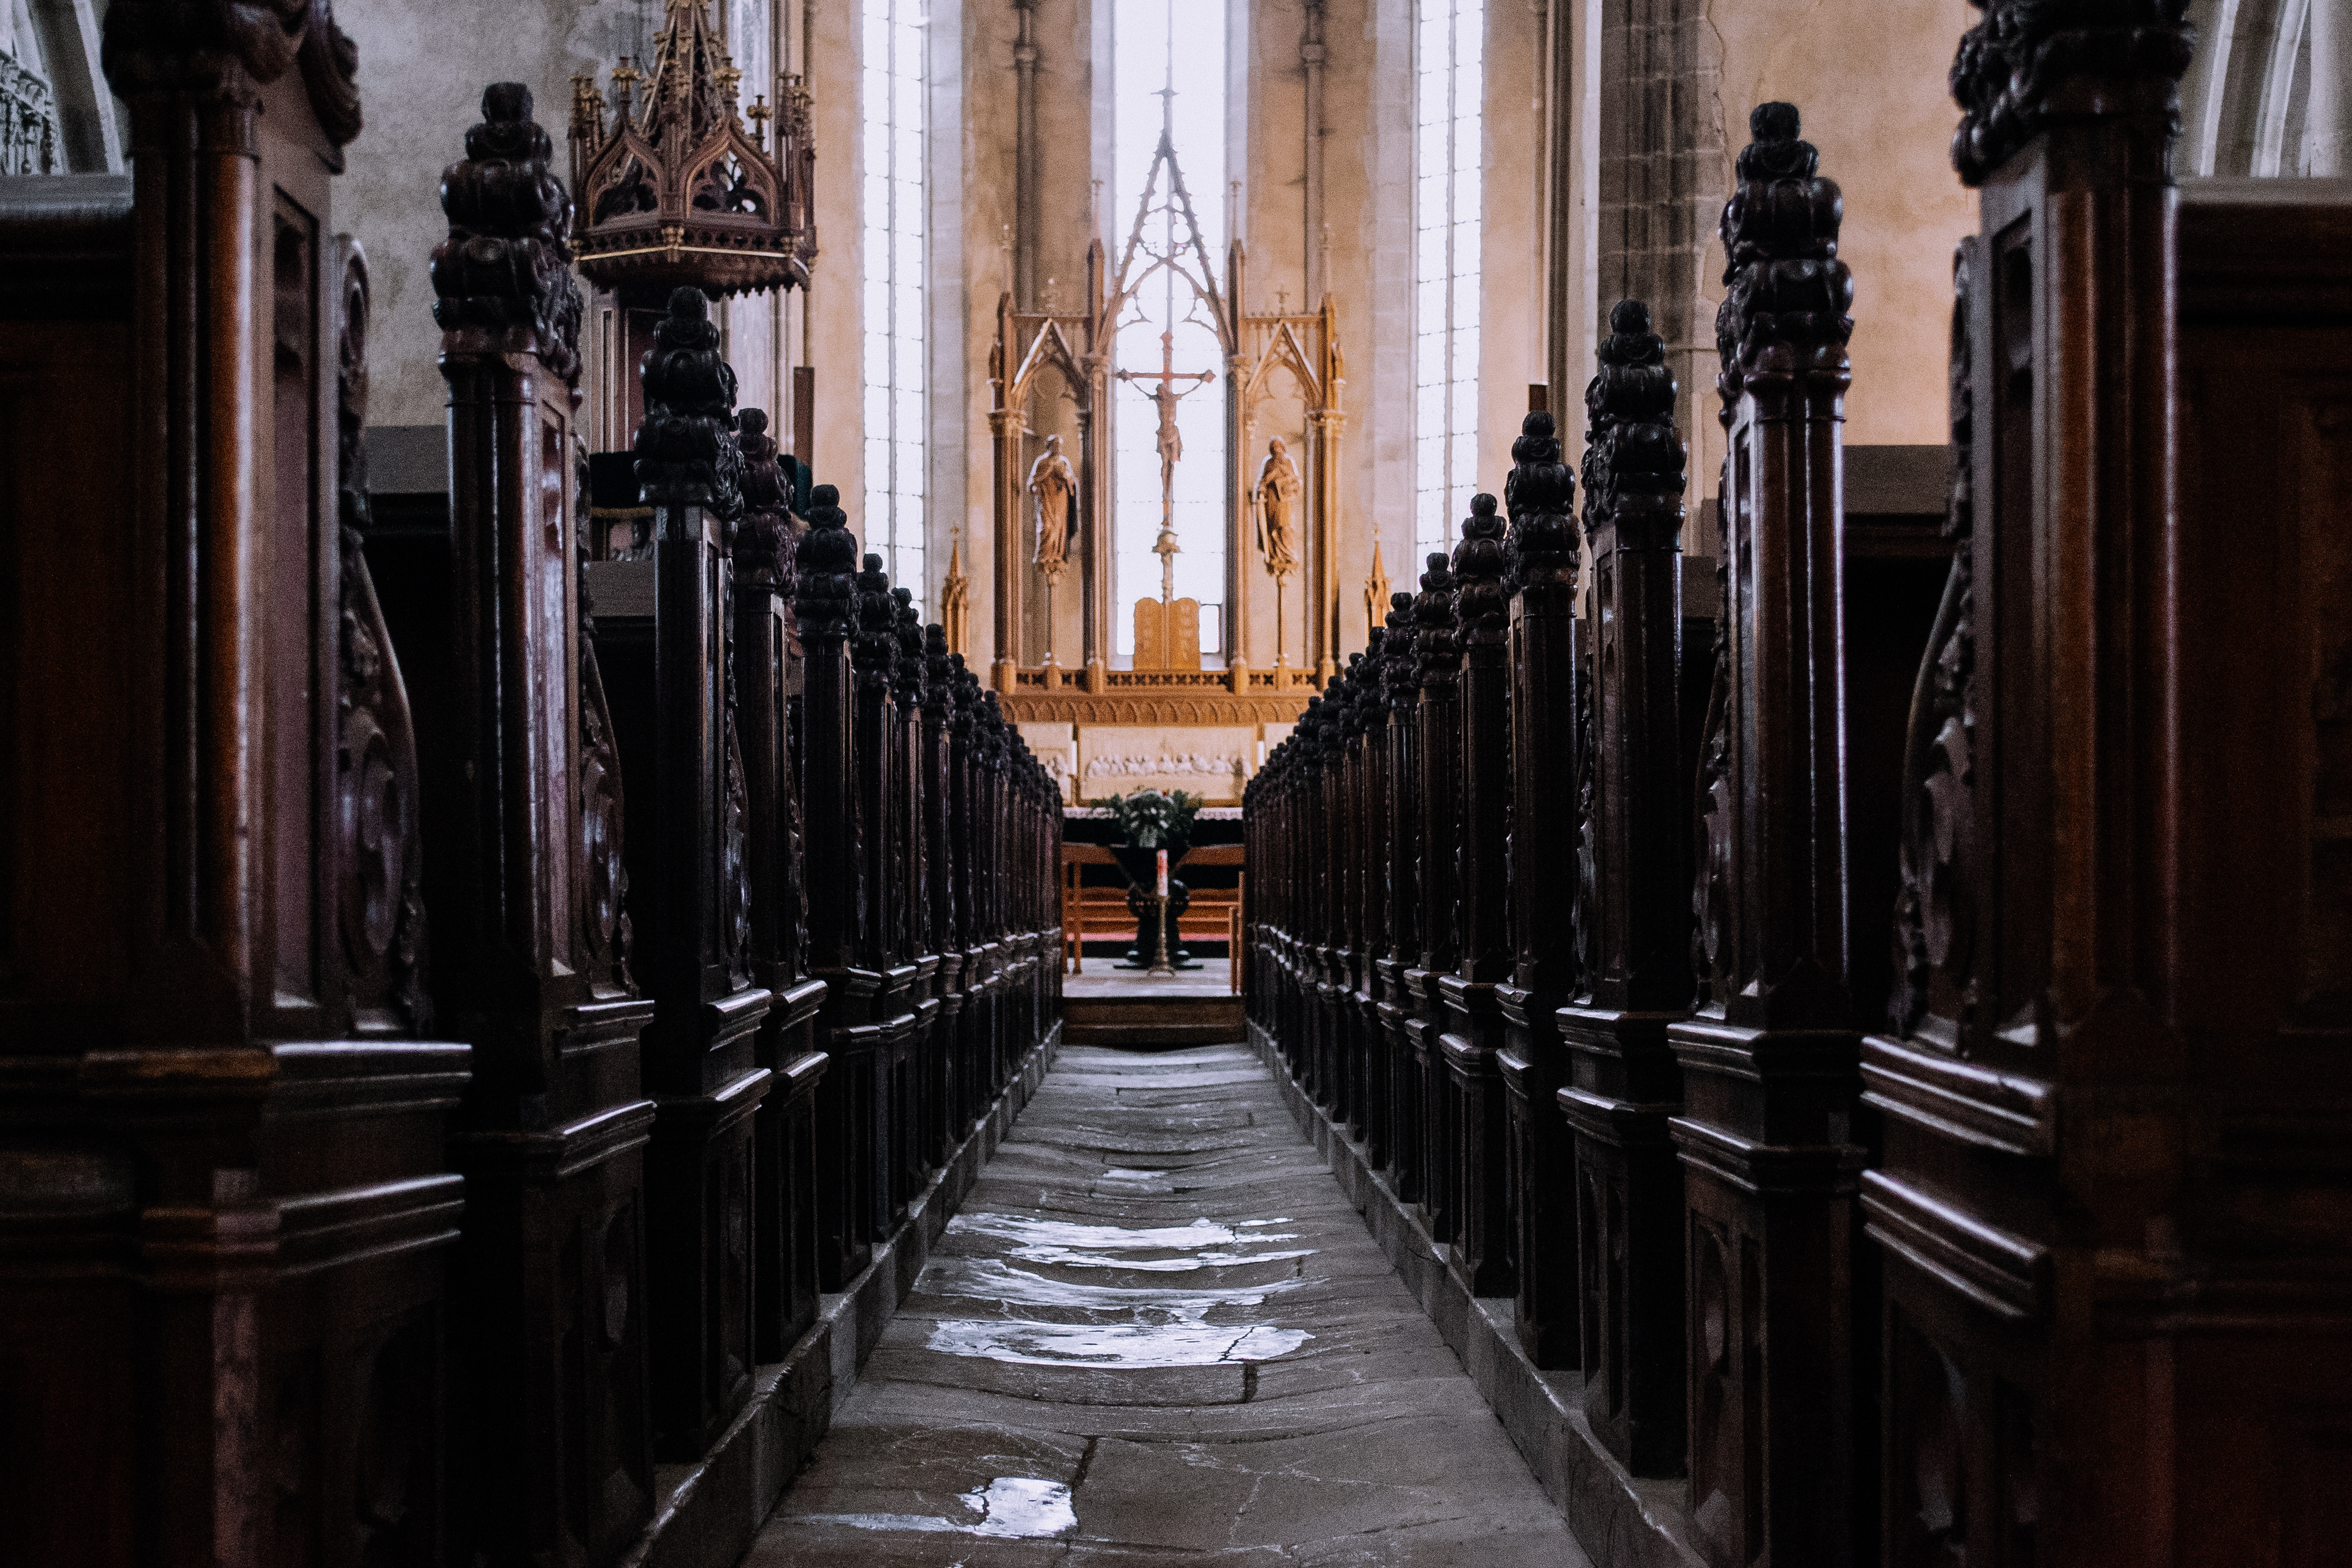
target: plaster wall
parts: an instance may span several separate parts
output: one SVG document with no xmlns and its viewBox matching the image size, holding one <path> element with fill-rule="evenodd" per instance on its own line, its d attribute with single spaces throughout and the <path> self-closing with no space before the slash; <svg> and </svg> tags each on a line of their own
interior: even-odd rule
<svg viewBox="0 0 2352 1568">
<path fill-rule="evenodd" d="M 371 340 L 371 423 L 429 427 L 443 423 L 445 391 L 437 368 L 439 331 L 432 319 L 431 253 L 447 232 L 438 200 L 439 171 L 463 156 L 463 133 L 478 120 L 481 91 L 493 80 L 521 80 L 532 89 L 536 117 L 555 144 L 557 166 L 569 180 L 568 129 L 572 76 L 593 72 L 602 87 L 619 56 L 646 54 L 664 17 L 661 0 L 412 0 L 411 4 L 352 6 L 337 16 L 360 47 L 366 128 L 350 150 L 339 205 L 367 254 L 375 297 Z M 767 409 L 789 441 L 779 369 L 785 344 L 777 330 L 775 301 L 764 297 L 728 300 L 718 308 L 742 405 Z M 586 437 L 600 449 L 622 446 L 632 437 L 608 406 L 617 377 L 635 374 L 635 366 L 612 363 L 603 323 L 611 298 L 592 291 L 583 332 Z M 835 179 L 831 212 L 820 172 L 820 225 L 835 244 L 856 236 L 847 182 Z M 766 7 L 740 3 L 711 9 L 715 25 L 744 25 Z M 853 148 L 856 139 L 836 126 L 830 140 L 840 152 Z M 826 104 L 819 99 L 819 138 L 826 137 Z M 773 89 L 747 81 L 746 97 Z"/>
<path fill-rule="evenodd" d="M 1948 144 L 1958 114 L 1948 95 L 1946 75 L 1961 36 L 1979 17 L 1965 0 L 1710 0 L 1706 16 L 1722 40 L 1722 102 L 1727 152 L 1720 183 L 1729 193 L 1737 151 L 1747 141 L 1747 114 L 1756 104 L 1780 99 L 1802 110 L 1804 135 L 1821 149 L 1822 172 L 1843 191 L 1845 217 L 1840 253 L 1855 276 L 1853 377 L 1845 436 L 1849 444 L 1940 444 L 1948 440 L 1948 375 L 1951 256 L 1959 239 L 1976 227 L 1976 202 L 1949 166 Z M 1722 446 L 1711 418 L 1705 466 L 1695 449 L 1692 474 L 1711 487 Z M 1710 240 L 1706 262 L 1710 319 L 1724 264 L 1719 241 Z"/>
<path fill-rule="evenodd" d="M 1500 497 L 1511 463 L 1510 451 L 1528 408 L 1530 384 L 1546 382 L 1546 266 L 1543 134 L 1546 89 L 1544 7 L 1528 0 L 1487 0 L 1485 78 L 1480 399 L 1476 487 Z"/>
<path fill-rule="evenodd" d="M 440 331 L 432 319 L 431 252 L 448 232 L 438 201 L 439 172 L 463 156 L 463 133 L 478 120 L 481 92 L 494 80 L 520 80 L 532 89 L 537 119 L 555 141 L 558 167 L 570 174 L 566 142 L 573 74 L 605 71 L 620 54 L 640 52 L 658 29 L 661 0 L 413 0 L 339 8 L 336 20 L 358 44 L 366 128 L 351 148 L 336 205 L 368 255 L 373 291 L 370 421 L 378 425 L 435 425 L 444 422 L 445 391 L 437 368 Z"/>
</svg>

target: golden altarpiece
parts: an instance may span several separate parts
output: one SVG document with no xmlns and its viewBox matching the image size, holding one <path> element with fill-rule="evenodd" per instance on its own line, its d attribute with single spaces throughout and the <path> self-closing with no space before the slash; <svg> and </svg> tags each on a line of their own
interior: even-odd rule
<svg viewBox="0 0 2352 1568">
<path fill-rule="evenodd" d="M 1158 383 L 1164 413 L 1174 382 L 1209 380 L 1199 372 L 1114 371 L 1113 336 L 1137 286 L 1137 243 L 1130 238 L 1115 276 L 1099 238 L 1089 246 L 1084 295 L 1076 308 L 1019 309 L 1010 291 L 1000 298 L 990 361 L 994 657 L 991 682 L 1034 748 L 1057 768 L 1074 800 L 1151 785 L 1183 788 L 1213 800 L 1236 800 L 1265 740 L 1278 739 L 1335 669 L 1341 645 L 1338 495 L 1346 388 L 1334 303 L 1328 296 L 1312 310 L 1246 311 L 1247 255 L 1238 241 L 1228 247 L 1222 280 L 1200 262 L 1185 274 L 1214 327 L 1225 374 L 1223 509 L 1227 656 L 1223 668 L 1203 664 L 1198 603 L 1174 596 L 1171 556 L 1181 547 L 1163 519 L 1161 591 L 1124 605 L 1136 628 L 1134 658 L 1116 667 L 1109 418 L 1115 377 Z M 1260 430 L 1262 410 L 1277 392 L 1294 394 L 1303 411 L 1303 452 Z M 1250 601 L 1270 591 L 1276 601 L 1272 647 L 1252 646 Z M 1034 429 L 1034 410 L 1046 398 L 1067 399 L 1072 436 Z M 1080 647 L 1055 646 L 1055 606 L 1078 596 Z M 968 593 L 958 551 L 946 592 L 961 607 Z M 1161 148 L 1175 199 L 1190 206 L 1168 148 Z M 1042 619 L 1024 613 L 1035 597 L 1045 601 Z"/>
</svg>

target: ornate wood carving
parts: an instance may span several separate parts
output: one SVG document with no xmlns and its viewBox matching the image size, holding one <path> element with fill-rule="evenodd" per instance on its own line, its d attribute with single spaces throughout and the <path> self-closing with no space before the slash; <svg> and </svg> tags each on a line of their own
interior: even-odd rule
<svg viewBox="0 0 2352 1568">
<path fill-rule="evenodd" d="M 399 665 L 362 551 L 367 504 L 365 428 L 368 381 L 366 351 L 370 293 L 365 262 L 355 245 L 342 246 L 337 366 L 341 475 L 338 490 L 341 551 L 338 729 L 333 802 L 339 887 L 334 902 L 356 1026 L 420 1031 L 431 1028 L 420 824 L 421 792 L 415 733 Z"/>
<path fill-rule="evenodd" d="M 1382 986 L 1380 1011 L 1390 1064 L 1391 1174 L 1400 1196 L 1410 1202 L 1421 1199 L 1423 1183 L 1421 1080 L 1408 1031 L 1415 1003 L 1405 976 L 1419 964 L 1422 953 L 1421 899 L 1418 877 L 1423 822 L 1418 742 L 1419 673 L 1413 594 L 1400 591 L 1391 595 L 1381 695 L 1382 710 L 1376 738 L 1386 747 L 1385 779 L 1390 855 L 1387 878 L 1389 950 L 1378 965 Z"/>
<path fill-rule="evenodd" d="M 1436 1238 L 1450 1242 L 1458 1220 L 1458 1176 L 1454 1169 L 1452 1121 L 1443 1113 L 1450 1099 L 1441 1046 L 1444 1007 L 1437 982 L 1458 960 L 1457 893 L 1460 796 L 1459 646 L 1455 629 L 1454 584 L 1449 557 L 1434 551 L 1428 558 L 1412 612 L 1421 695 L 1415 706 L 1422 815 L 1417 877 L 1422 895 L 1420 963 L 1404 977 L 1413 994 L 1415 1016 L 1408 1029 L 1422 1082 L 1423 1200 Z"/>
<path fill-rule="evenodd" d="M 1584 809 L 1577 795 L 1584 752 L 1578 719 L 1583 685 L 1581 639 L 1576 615 L 1580 557 L 1571 512 L 1575 478 L 1563 458 L 1549 413 L 1527 414 L 1507 480 L 1513 797 L 1507 869 L 1512 976 L 1496 989 L 1505 1021 L 1505 1045 L 1498 1061 L 1507 1092 L 1517 1285 L 1517 1324 L 1522 1344 L 1539 1367 L 1580 1364 L 1575 1294 L 1579 1235 L 1573 1205 L 1571 1145 L 1554 1101 L 1567 1079 L 1567 1059 L 1553 1019 L 1575 989 L 1578 935 L 1590 922 L 1589 894 L 1580 885 L 1579 848 Z"/>
<path fill-rule="evenodd" d="M 2178 133 L 2178 82 L 2190 61 L 2194 34 L 2185 20 L 2188 0 L 2102 0 L 2070 9 L 2054 9 L 2021 0 L 1989 0 L 1985 19 L 1964 37 L 1950 71 L 1951 92 L 1964 112 L 1953 141 L 1953 162 L 1966 183 L 1979 185 L 2032 139 L 2052 130 L 2127 117 L 2149 122 L 2166 141 Z"/>
<path fill-rule="evenodd" d="M 581 559 L 579 644 L 581 731 L 577 779 L 579 826 L 576 838 L 579 852 L 584 969 L 592 992 L 600 996 L 635 995 L 628 964 L 634 940 L 627 906 L 624 783 L 609 705 L 596 658 L 593 604 L 586 590 L 584 549 Z M 579 486 L 583 512 L 586 489 L 584 475 Z"/>
<path fill-rule="evenodd" d="M 834 1062 L 818 1092 L 819 1261 L 824 1290 L 841 1290 L 869 1260 L 877 1151 L 874 1142 L 877 1033 L 870 1025 L 881 976 L 864 963 L 866 854 L 855 741 L 857 699 L 849 641 L 856 629 L 858 549 L 833 486 L 818 486 L 811 491 L 810 528 L 800 542 L 795 619 L 804 655 L 801 780 L 810 832 L 806 839 L 810 971 L 828 983 L 818 1040 Z"/>
<path fill-rule="evenodd" d="M 450 234 L 433 252 L 430 275 L 436 298 L 435 320 L 458 344 L 538 355 L 550 373 L 575 387 L 581 371 L 578 340 L 583 308 L 565 235 L 572 214 L 572 200 L 552 167 L 552 142 L 534 120 L 531 92 L 520 83 L 500 83 L 485 89 L 481 121 L 466 134 L 466 157 L 445 171 L 441 190 Z"/>
<path fill-rule="evenodd" d="M 437 913 L 435 984 L 444 1012 L 475 1041 L 480 1069 L 463 1141 L 469 1205 L 461 1276 L 466 1311 L 452 1333 L 462 1461 L 452 1479 L 465 1551 L 490 1555 L 572 1552 L 583 1563 L 611 1563 L 651 1515 L 651 1433 L 645 1396 L 643 1147 L 655 1111 L 640 1091 L 636 1046 L 654 1008 L 635 991 L 620 747 L 600 669 L 585 580 L 584 477 L 573 454 L 580 305 L 562 236 L 570 202 L 524 88 L 493 85 L 441 187 L 450 229 L 432 265 L 453 459 L 445 589 L 403 607 L 400 623 L 437 673 L 430 686 L 444 705 L 419 737 L 429 793 L 428 885 Z M 555 1303 L 544 1318 L 512 1310 L 522 1297 Z"/>
<path fill-rule="evenodd" d="M 1679 708 L 1684 449 L 1673 423 L 1677 388 L 1645 305 L 1629 300 L 1617 304 L 1587 395 L 1585 534 L 1594 559 L 1597 634 L 1589 726 L 1593 747 L 1585 779 L 1590 896 L 1583 994 L 1558 1019 L 1573 1066 L 1558 1104 L 1577 1134 L 1575 1181 L 1583 1245 L 1580 1297 L 1588 1367 L 1584 1408 L 1601 1441 L 1637 1474 L 1675 1475 L 1685 1464 L 1684 1343 L 1676 1304 L 1684 1299 L 1683 1179 L 1666 1128 L 1683 1096 L 1666 1029 L 1685 1016 L 1692 989 L 1684 758 Z"/>
<path fill-rule="evenodd" d="M 782 1359 L 814 1320 L 818 1296 L 814 1099 L 830 1059 L 814 1048 L 814 1024 L 827 988 L 805 972 L 807 903 L 802 871 L 803 831 L 788 689 L 793 655 L 789 617 L 797 541 L 766 413 L 747 408 L 737 418 L 744 512 L 734 531 L 734 747 L 740 756 L 748 931 L 743 954 L 749 978 L 776 997 L 759 1035 L 758 1061 L 775 1074 L 754 1122 L 751 1240 L 756 1308 L 754 1354 L 763 1363 Z"/>
<path fill-rule="evenodd" d="M 748 1242 L 752 1122 L 775 1077 L 758 1059 L 758 1035 L 775 997 L 750 977 L 748 840 L 733 676 L 731 533 L 742 512 L 742 454 L 734 426 L 735 379 L 699 289 L 676 289 L 643 370 L 646 416 L 635 444 L 640 489 L 654 511 L 656 593 L 648 763 L 651 833 L 632 836 L 633 882 L 646 894 L 639 969 L 657 1010 L 644 1034 L 644 1077 L 658 1105 L 646 1166 L 656 1451 L 677 1458 L 701 1454 L 751 1393 L 754 1310 L 751 1270 L 736 1261 Z"/>
<path fill-rule="evenodd" d="M 1717 384 L 1728 444 L 1718 509 L 1727 576 L 1717 678 L 1700 767 L 1699 1017 L 1666 1029 L 1682 1076 L 1684 1112 L 1668 1124 L 1684 1167 L 1693 1312 L 1689 1320 L 1691 1501 L 1710 1561 L 1729 1566 L 1769 1556 L 1836 1565 L 1853 1559 L 1851 1194 L 1864 1151 L 1848 1144 L 1856 1043 L 1847 994 L 1843 674 L 1841 644 L 1842 423 L 1853 281 L 1835 254 L 1842 203 L 1787 103 L 1759 107 L 1721 225 L 1727 261 Z M 1647 346 L 1620 341 L 1618 390 L 1637 430 L 1655 407 L 1657 372 L 1637 370 Z M 1679 465 L 1640 462 L 1644 447 L 1671 448 L 1672 431 L 1653 427 L 1617 443 L 1652 497 L 1675 493 Z M 1612 809 L 1604 771 L 1596 816 L 1606 834 Z M 1602 709 L 1601 767 L 1616 766 Z M 1604 944 L 1595 962 L 1604 975 L 1619 962 Z"/>
<path fill-rule="evenodd" d="M 131 107 L 138 180 L 74 197 L 92 289 L 71 319 L 27 302 L 5 327 L 12 465 L 0 562 L 6 650 L 0 653 L 1 875 L 0 1011 L 12 1085 L 1 1149 L 7 1422 L 21 1432 L 5 1524 L 14 1555 L 63 1563 L 191 1559 L 236 1568 L 369 1549 L 437 1563 L 446 1526 L 438 1340 L 413 1331 L 443 1322 L 463 1184 L 446 1162 L 446 1126 L 469 1078 L 466 1045 L 406 1038 L 426 1020 L 417 784 L 406 690 L 362 546 L 366 274 L 334 239 L 331 172 L 338 147 L 286 74 L 329 23 L 322 6 L 124 5 L 106 18 L 110 83 Z M 12 256 L 55 238 L 58 195 L 27 190 L 0 224 Z"/>
<path fill-rule="evenodd" d="M 103 18 L 102 66 L 110 87 L 128 102 L 177 91 L 189 91 L 249 110 L 264 88 L 299 64 L 308 104 L 330 148 L 338 151 L 354 140 L 362 126 L 355 81 L 357 47 L 334 23 L 331 0 L 128 0 L 109 7 Z"/>
<path fill-rule="evenodd" d="M 1958 1030 L 1973 1024 L 1972 977 L 1976 927 L 1972 878 L 1976 873 L 1973 680 L 1975 666 L 1972 455 L 1974 436 L 1970 301 L 1975 287 L 1969 245 L 1956 256 L 1949 380 L 1953 463 L 1944 534 L 1953 548 L 1952 566 L 1914 693 L 1912 725 L 1906 743 L 1899 893 L 1895 926 L 1896 989 L 1893 1021 L 1903 1035 L 1919 1031 L 1934 1010 Z"/>
<path fill-rule="evenodd" d="M 574 77 L 571 139 L 573 180 L 583 205 L 574 237 L 593 283 L 647 302 L 676 287 L 691 286 L 717 295 L 805 287 L 817 246 L 810 187 L 814 161 L 806 99 L 797 78 L 785 78 L 773 146 L 768 144 L 765 121 L 776 115 L 761 94 L 747 129 L 735 101 L 740 77 L 709 24 L 707 0 L 674 0 L 646 70 L 624 59 L 613 74 L 613 120 L 593 76 Z M 641 113 L 632 99 L 638 81 L 646 83 Z"/>
<path fill-rule="evenodd" d="M 1452 561 L 1461 653 L 1459 768 L 1460 811 L 1455 909 L 1459 951 L 1455 971 L 1440 981 L 1447 1016 L 1442 1045 L 1454 1099 L 1461 1218 L 1457 1258 L 1476 1295 L 1505 1294 L 1514 1290 L 1504 1087 L 1496 1058 L 1503 1040 L 1503 1019 L 1495 985 L 1511 974 L 1505 878 L 1509 843 L 1512 776 L 1506 528 L 1493 495 L 1475 495 Z"/>
</svg>

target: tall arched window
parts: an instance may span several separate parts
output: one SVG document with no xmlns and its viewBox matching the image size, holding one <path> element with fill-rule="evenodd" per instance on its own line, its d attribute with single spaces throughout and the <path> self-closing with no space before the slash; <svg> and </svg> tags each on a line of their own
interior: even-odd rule
<svg viewBox="0 0 2352 1568">
<path fill-rule="evenodd" d="M 919 0 L 862 0 L 863 167 L 863 406 L 865 501 L 862 521 L 866 549 L 881 555 L 895 583 L 912 589 L 919 603 L 929 604 L 925 550 L 927 475 L 925 286 L 926 268 L 925 30 Z"/>
<path fill-rule="evenodd" d="M 1134 653 L 1133 602 L 1162 593 L 1163 558 L 1154 550 L 1165 521 L 1181 545 L 1173 558 L 1173 596 L 1199 601 L 1203 656 L 1223 652 L 1227 476 L 1223 349 L 1203 291 L 1213 295 L 1225 243 L 1222 187 L 1226 116 L 1225 7 L 1175 0 L 1118 0 L 1113 14 L 1113 206 L 1134 228 L 1115 239 L 1122 280 L 1131 291 L 1116 339 L 1114 550 L 1117 652 Z M 1163 471 L 1163 429 L 1182 456 Z M 1197 202 L 1175 183 L 1202 181 Z"/>
<path fill-rule="evenodd" d="M 1414 348 L 1415 538 L 1421 551 L 1450 548 L 1458 520 L 1466 515 L 1475 485 L 1480 329 L 1481 172 L 1484 0 L 1416 0 L 1415 57 Z"/>
</svg>

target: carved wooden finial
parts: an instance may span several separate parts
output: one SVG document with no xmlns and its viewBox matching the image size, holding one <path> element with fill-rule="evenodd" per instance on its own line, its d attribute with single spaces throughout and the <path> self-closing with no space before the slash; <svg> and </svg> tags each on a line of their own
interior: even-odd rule
<svg viewBox="0 0 2352 1568">
<path fill-rule="evenodd" d="M 2038 0 L 1975 0 L 1987 13 L 1984 20 L 1964 36 L 1949 72 L 1951 92 L 1963 112 L 1952 143 L 1952 163 L 1966 184 L 1979 185 L 2028 141 L 2061 120 L 2140 118 L 2168 149 L 2179 130 L 2178 83 L 2192 58 L 2196 30 L 2186 21 L 2188 0 L 2082 0 L 2063 6 Z M 2065 90 L 2080 83 L 2096 90 Z"/>
<path fill-rule="evenodd" d="M 1575 476 L 1563 460 L 1553 415 L 1540 409 L 1526 415 L 1512 451 L 1514 466 L 1505 479 L 1506 511 L 1511 521 L 1507 540 L 1509 583 L 1514 592 L 1532 582 L 1563 580 L 1572 587 L 1577 578 L 1579 558 L 1576 535 L 1569 518 L 1574 505 Z"/>
<path fill-rule="evenodd" d="M 913 603 L 913 590 L 902 585 L 892 588 L 890 596 L 895 606 L 895 632 L 897 653 L 894 667 L 894 686 L 903 713 L 922 703 L 928 674 L 923 656 L 923 627 L 919 611 Z"/>
<path fill-rule="evenodd" d="M 1646 303 L 1623 299 L 1612 309 L 1611 333 L 1598 350 L 1599 369 L 1587 388 L 1588 427 L 1584 469 L 1586 532 L 1624 518 L 1628 506 L 1667 504 L 1677 529 L 1682 513 L 1677 500 L 1685 488 L 1685 452 L 1673 423 L 1678 389 Z"/>
<path fill-rule="evenodd" d="M 429 272 L 436 298 L 433 313 L 446 334 L 474 330 L 496 334 L 528 333 L 528 349 L 574 387 L 581 372 L 578 339 L 583 308 L 566 238 L 572 207 L 563 182 L 554 171 L 552 141 L 533 118 L 532 94 L 522 83 L 498 83 L 485 89 L 481 121 L 465 134 L 466 158 L 445 170 L 439 194 L 451 228 L 434 253 Z"/>
<path fill-rule="evenodd" d="M 637 477 L 646 500 L 652 505 L 699 505 L 730 522 L 741 512 L 741 452 L 734 437 L 736 376 L 720 351 L 719 327 L 709 319 L 709 302 L 698 289 L 685 286 L 674 290 L 642 371 L 646 415 L 635 442 Z"/>
<path fill-rule="evenodd" d="M 820 484 L 810 491 L 809 531 L 802 538 L 797 554 L 797 591 L 794 601 L 795 622 L 803 644 L 814 651 L 824 643 L 837 647 L 852 632 L 858 548 L 840 506 L 837 487 Z"/>
<path fill-rule="evenodd" d="M 1508 563 L 1504 543 L 1505 528 L 1495 496 L 1482 492 L 1473 497 L 1470 516 L 1464 520 L 1461 538 L 1454 549 L 1452 565 L 1455 587 L 1454 607 L 1459 628 L 1460 643 L 1465 654 L 1472 647 L 1500 647 L 1507 639 L 1507 599 L 1504 581 Z"/>
<path fill-rule="evenodd" d="M 777 442 L 768 434 L 769 419 L 764 410 L 748 407 L 739 414 L 737 444 L 742 455 L 741 492 L 744 512 L 736 530 L 732 556 L 738 572 L 750 579 L 775 583 L 787 597 L 794 591 L 793 571 L 796 538 Z"/>
<path fill-rule="evenodd" d="M 1726 294 L 1716 321 L 1722 368 L 1717 386 L 1727 410 L 1748 382 L 1761 372 L 1782 376 L 1820 369 L 1843 374 L 1853 292 L 1851 270 L 1837 256 L 1843 215 L 1843 197 L 1835 183 L 1818 175 L 1819 151 L 1800 137 L 1800 113 L 1793 104 L 1761 104 L 1750 115 L 1751 141 L 1737 159 L 1738 187 L 1723 210 L 1719 229 L 1727 258 Z"/>
<path fill-rule="evenodd" d="M 856 578 L 855 639 L 854 657 L 860 686 L 889 685 L 898 655 L 895 606 L 889 579 L 880 554 L 867 553 L 863 557 L 863 569 Z"/>
<path fill-rule="evenodd" d="M 1426 557 L 1426 570 L 1421 579 L 1421 592 L 1412 608 L 1420 677 L 1424 685 L 1449 677 L 1459 669 L 1460 650 L 1455 636 L 1454 599 L 1455 587 L 1447 553 L 1434 550 Z"/>
</svg>

